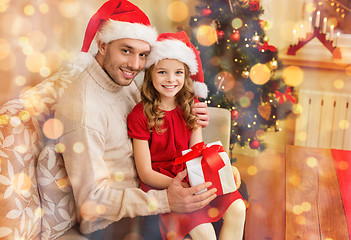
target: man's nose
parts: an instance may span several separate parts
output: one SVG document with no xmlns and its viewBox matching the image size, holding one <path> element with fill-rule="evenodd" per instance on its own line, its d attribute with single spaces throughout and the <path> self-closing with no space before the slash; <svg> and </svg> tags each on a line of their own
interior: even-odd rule
<svg viewBox="0 0 351 240">
<path fill-rule="evenodd" d="M 137 56 L 133 56 L 129 59 L 128 63 L 128 67 L 132 69 L 133 70 L 139 70 L 140 68 L 141 61 L 139 57 L 139 55 L 135 55 Z"/>
</svg>

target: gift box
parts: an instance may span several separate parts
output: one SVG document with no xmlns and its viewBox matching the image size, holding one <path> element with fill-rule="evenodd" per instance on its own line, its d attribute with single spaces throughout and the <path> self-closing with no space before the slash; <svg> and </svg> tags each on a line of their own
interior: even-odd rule
<svg viewBox="0 0 351 240">
<path fill-rule="evenodd" d="M 182 157 L 176 158 L 175 163 L 178 164 L 185 162 L 188 173 L 189 182 L 191 186 L 195 186 L 205 182 L 212 182 L 211 188 L 217 188 L 217 196 L 233 192 L 236 190 L 235 182 L 231 166 L 230 160 L 222 145 L 220 141 L 207 144 L 204 144 L 203 142 L 196 144 L 190 149 L 182 151 Z M 202 191 L 206 191 L 206 189 Z"/>
</svg>

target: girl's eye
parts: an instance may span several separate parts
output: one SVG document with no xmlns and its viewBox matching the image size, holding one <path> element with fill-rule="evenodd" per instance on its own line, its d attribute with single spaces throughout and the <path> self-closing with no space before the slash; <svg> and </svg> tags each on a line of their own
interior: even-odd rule
<svg viewBox="0 0 351 240">
<path fill-rule="evenodd" d="M 183 71 L 178 71 L 175 73 L 179 75 L 183 74 Z"/>
<path fill-rule="evenodd" d="M 158 74 L 165 74 L 165 71 L 159 71 Z"/>
</svg>

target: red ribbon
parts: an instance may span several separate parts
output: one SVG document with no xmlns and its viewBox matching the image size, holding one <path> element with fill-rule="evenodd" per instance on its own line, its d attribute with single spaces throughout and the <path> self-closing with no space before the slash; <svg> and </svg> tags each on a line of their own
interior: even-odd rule
<svg viewBox="0 0 351 240">
<path fill-rule="evenodd" d="M 197 157 L 202 156 L 201 165 L 204 175 L 205 182 L 209 181 L 213 183 L 210 188 L 217 188 L 217 195 L 222 195 L 223 193 L 222 185 L 220 181 L 219 170 L 225 166 L 225 164 L 219 154 L 221 152 L 225 152 L 222 145 L 213 145 L 208 147 L 204 142 L 200 142 L 191 147 L 192 151 L 191 151 L 184 155 L 175 159 L 175 164 L 179 164 L 184 163 Z"/>
<path fill-rule="evenodd" d="M 291 90 L 290 87 L 287 87 L 285 93 L 282 93 L 278 91 L 275 92 L 276 97 L 279 101 L 279 104 L 281 104 L 288 100 L 292 103 L 295 103 L 295 100 L 291 94 Z"/>
<path fill-rule="evenodd" d="M 266 50 L 264 51 L 270 50 L 272 52 L 276 52 L 276 47 L 272 45 L 268 45 L 268 42 L 266 42 L 262 45 L 258 45 L 258 47 L 259 51 Z"/>
</svg>

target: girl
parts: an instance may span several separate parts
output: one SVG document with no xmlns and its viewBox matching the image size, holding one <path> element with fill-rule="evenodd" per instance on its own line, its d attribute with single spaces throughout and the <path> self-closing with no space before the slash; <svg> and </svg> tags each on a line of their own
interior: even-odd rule
<svg viewBox="0 0 351 240">
<path fill-rule="evenodd" d="M 178 33 L 168 33 L 160 34 L 157 41 L 147 59 L 145 75 L 141 91 L 141 102 L 137 104 L 127 118 L 129 135 L 133 140 L 134 157 L 142 189 L 147 191 L 153 188 L 162 189 L 167 189 L 173 178 L 180 172 L 184 170 L 184 164 L 174 165 L 174 159 L 182 155 L 182 151 L 187 149 L 197 143 L 202 142 L 202 129 L 196 123 L 197 118 L 192 109 L 195 96 L 205 98 L 207 94 L 207 88 L 203 81 L 203 76 L 200 58 L 196 50 L 183 31 Z M 163 239 L 182 239 L 189 233 L 193 240 L 216 239 L 216 235 L 211 222 L 215 222 L 223 217 L 224 221 L 219 239 L 242 240 L 246 208 L 239 192 L 235 191 L 218 197 L 202 209 L 189 214 L 177 213 L 160 214 L 160 226 Z M 182 186 L 189 187 L 188 183 L 184 181 Z M 190 76 L 197 80 L 194 83 Z"/>
</svg>

